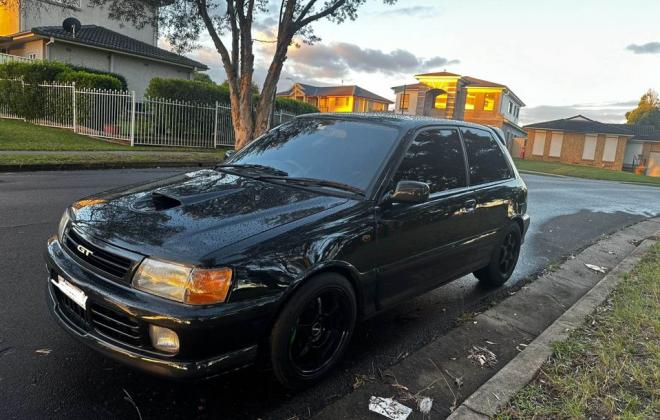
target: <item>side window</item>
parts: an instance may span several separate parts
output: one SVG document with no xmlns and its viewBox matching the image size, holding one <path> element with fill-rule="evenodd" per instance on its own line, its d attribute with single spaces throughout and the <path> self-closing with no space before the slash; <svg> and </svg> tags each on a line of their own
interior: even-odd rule
<svg viewBox="0 0 660 420">
<path fill-rule="evenodd" d="M 408 149 L 394 177 L 394 184 L 402 180 L 406 180 L 424 182 L 429 184 L 431 193 L 467 186 L 463 152 L 460 141 L 458 131 L 453 129 L 433 129 L 418 134 Z"/>
<path fill-rule="evenodd" d="M 511 171 L 501 150 L 495 138 L 488 132 L 484 130 L 468 128 L 463 128 L 462 132 L 466 148 L 469 167 L 470 179 L 470 184 L 474 185 L 501 180 L 507 179 L 512 176 Z"/>
</svg>

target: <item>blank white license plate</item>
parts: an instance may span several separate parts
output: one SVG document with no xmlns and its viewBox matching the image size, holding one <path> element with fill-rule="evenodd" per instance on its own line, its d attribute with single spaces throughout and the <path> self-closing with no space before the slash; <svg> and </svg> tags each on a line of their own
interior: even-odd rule
<svg viewBox="0 0 660 420">
<path fill-rule="evenodd" d="M 73 301 L 85 310 L 86 308 L 87 295 L 81 290 L 60 276 L 58 274 L 57 279 L 51 279 L 51 282 L 61 291 Z"/>
</svg>

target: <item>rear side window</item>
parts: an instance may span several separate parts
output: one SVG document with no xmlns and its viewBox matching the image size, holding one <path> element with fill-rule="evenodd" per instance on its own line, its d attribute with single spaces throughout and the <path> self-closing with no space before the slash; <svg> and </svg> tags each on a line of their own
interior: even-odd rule
<svg viewBox="0 0 660 420">
<path fill-rule="evenodd" d="M 453 129 L 431 129 L 418 134 L 408 149 L 394 178 L 394 183 L 404 180 L 424 182 L 429 184 L 431 193 L 439 192 L 450 189 L 466 186 L 466 176 L 463 152 L 460 141 L 458 131 Z"/>
<path fill-rule="evenodd" d="M 484 130 L 469 128 L 463 128 L 462 132 L 466 148 L 469 167 L 470 179 L 470 184 L 475 185 L 512 178 L 511 171 L 503 153 L 498 144 L 496 139 L 488 132 Z"/>
</svg>

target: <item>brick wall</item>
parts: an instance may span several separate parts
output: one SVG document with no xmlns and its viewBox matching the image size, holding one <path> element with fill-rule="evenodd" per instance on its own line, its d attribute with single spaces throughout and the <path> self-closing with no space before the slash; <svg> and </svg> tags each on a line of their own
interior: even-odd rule
<svg viewBox="0 0 660 420">
<path fill-rule="evenodd" d="M 627 140 L 627 136 L 618 136 L 617 148 L 614 162 L 605 162 L 602 160 L 605 147 L 606 138 L 606 134 L 598 134 L 597 139 L 595 152 L 593 160 L 588 160 L 582 159 L 584 148 L 586 134 L 580 133 L 563 132 L 563 141 L 560 157 L 549 157 L 553 130 L 548 130 L 526 129 L 528 136 L 525 148 L 525 159 L 532 160 L 538 160 L 597 167 L 614 170 L 622 170 L 623 162 Z M 545 142 L 543 155 L 533 155 L 534 143 L 537 131 L 545 131 Z"/>
</svg>

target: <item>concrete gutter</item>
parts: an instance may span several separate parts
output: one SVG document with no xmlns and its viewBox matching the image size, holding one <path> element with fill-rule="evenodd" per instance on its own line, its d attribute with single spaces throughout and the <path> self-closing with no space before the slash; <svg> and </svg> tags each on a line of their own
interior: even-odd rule
<svg viewBox="0 0 660 420">
<path fill-rule="evenodd" d="M 415 410 L 408 419 L 429 418 L 417 410 L 417 398 L 428 397 L 433 399 L 432 418 L 479 419 L 490 417 L 531 379 L 550 354 L 550 343 L 563 339 L 583 322 L 585 316 L 601 303 L 616 285 L 622 273 L 630 270 L 639 259 L 641 255 L 660 236 L 660 217 L 655 217 L 625 228 L 592 245 L 551 272 L 536 279 L 490 309 L 470 319 L 465 319 L 460 325 L 414 352 L 387 369 L 378 372 L 355 389 L 321 410 L 315 417 L 321 419 L 380 419 L 384 418 L 367 410 L 370 396 L 392 397 Z M 496 362 L 482 367 L 469 357 L 475 346 L 486 348 L 496 356 Z M 593 264 L 607 268 L 608 275 L 588 269 L 584 264 Z"/>
<path fill-rule="evenodd" d="M 587 293 L 544 331 L 517 356 L 461 404 L 447 419 L 453 420 L 462 419 L 488 419 L 497 414 L 502 407 L 520 390 L 535 377 L 539 370 L 552 354 L 552 343 L 566 340 L 572 331 L 582 326 L 587 316 L 602 305 L 621 280 L 624 274 L 630 272 L 649 248 L 656 244 L 660 231 L 658 231 L 653 239 L 644 240 L 633 252 L 615 267 Z"/>
</svg>

